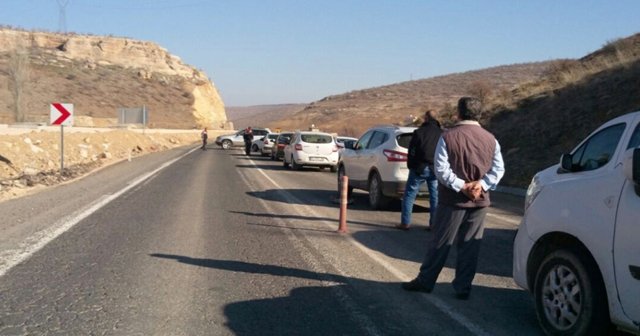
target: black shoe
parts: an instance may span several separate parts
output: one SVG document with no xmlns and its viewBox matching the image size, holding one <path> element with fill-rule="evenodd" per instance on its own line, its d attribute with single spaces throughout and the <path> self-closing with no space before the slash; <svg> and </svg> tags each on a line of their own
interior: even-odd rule
<svg viewBox="0 0 640 336">
<path fill-rule="evenodd" d="M 456 293 L 455 296 L 456 299 L 461 300 L 469 300 L 470 294 L 471 293 Z"/>
<path fill-rule="evenodd" d="M 430 289 L 424 286 L 416 279 L 413 280 L 409 282 L 402 283 L 402 288 L 407 291 L 419 292 L 430 293 L 432 292 L 432 289 Z"/>
</svg>

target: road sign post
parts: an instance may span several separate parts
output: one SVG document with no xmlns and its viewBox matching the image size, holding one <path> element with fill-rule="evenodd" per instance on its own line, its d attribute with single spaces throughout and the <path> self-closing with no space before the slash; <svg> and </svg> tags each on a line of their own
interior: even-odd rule
<svg viewBox="0 0 640 336">
<path fill-rule="evenodd" d="M 63 174 L 64 168 L 64 125 L 73 126 L 73 104 L 63 103 L 52 103 L 50 106 L 50 125 L 61 125 L 61 156 L 60 161 L 61 163 L 60 174 Z"/>
</svg>

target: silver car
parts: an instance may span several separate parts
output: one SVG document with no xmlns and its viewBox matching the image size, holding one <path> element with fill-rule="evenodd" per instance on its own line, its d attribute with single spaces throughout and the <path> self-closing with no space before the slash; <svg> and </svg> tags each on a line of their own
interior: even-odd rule
<svg viewBox="0 0 640 336">
<path fill-rule="evenodd" d="M 233 147 L 244 147 L 244 140 L 243 136 L 245 132 L 244 129 L 235 133 L 218 136 L 214 142 L 218 145 L 223 149 L 230 149 Z M 253 128 L 252 131 L 254 136 L 254 140 L 261 139 L 267 134 L 271 132 L 269 128 Z"/>
</svg>

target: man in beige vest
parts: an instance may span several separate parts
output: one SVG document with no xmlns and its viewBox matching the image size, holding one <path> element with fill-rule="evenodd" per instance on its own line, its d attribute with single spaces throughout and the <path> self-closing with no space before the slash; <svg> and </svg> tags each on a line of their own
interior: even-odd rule
<svg viewBox="0 0 640 336">
<path fill-rule="evenodd" d="M 458 124 L 444 132 L 438 142 L 434 159 L 434 170 L 439 182 L 439 201 L 432 234 L 428 243 L 428 250 L 418 275 L 414 280 L 402 284 L 402 288 L 408 291 L 431 292 L 445 263 L 451 246 L 457 237 L 457 257 L 455 278 L 452 283 L 457 299 L 465 300 L 469 298 L 472 282 L 476 272 L 478 256 L 484 228 L 483 222 L 490 204 L 489 191 L 494 189 L 504 174 L 504 165 L 499 144 L 493 135 L 481 127 L 478 122 L 482 112 L 482 104 L 477 98 L 463 97 L 458 101 Z"/>
</svg>

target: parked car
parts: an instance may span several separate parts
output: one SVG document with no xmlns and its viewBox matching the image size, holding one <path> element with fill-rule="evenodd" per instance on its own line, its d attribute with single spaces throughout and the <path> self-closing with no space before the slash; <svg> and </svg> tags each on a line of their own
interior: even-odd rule
<svg viewBox="0 0 640 336">
<path fill-rule="evenodd" d="M 243 136 L 245 131 L 244 129 L 235 133 L 218 136 L 215 141 L 216 144 L 220 146 L 224 149 L 230 149 L 233 147 L 244 147 L 244 141 Z M 254 140 L 261 139 L 267 134 L 271 132 L 269 128 L 252 128 Z"/>
<path fill-rule="evenodd" d="M 347 148 L 353 148 L 353 146 L 357 141 L 358 139 L 353 137 L 337 136 L 335 139 L 337 146 L 342 149 Z"/>
<path fill-rule="evenodd" d="M 291 166 L 292 170 L 297 170 L 304 166 L 314 166 L 322 168 L 328 168 L 335 173 L 338 162 L 338 148 L 331 134 L 322 132 L 308 131 L 298 131 L 293 135 L 289 144 L 284 147 L 284 153 L 283 160 L 285 168 Z"/>
<path fill-rule="evenodd" d="M 259 152 L 263 156 L 268 156 L 271 154 L 274 143 L 280 133 L 269 133 L 261 139 L 254 139 L 252 143 L 251 152 Z"/>
<path fill-rule="evenodd" d="M 349 179 L 349 195 L 354 188 L 369 191 L 369 204 L 372 209 L 381 209 L 387 207 L 391 200 L 402 198 L 409 172 L 406 163 L 408 155 L 407 149 L 414 131 L 417 127 L 378 126 L 367 130 L 364 134 L 356 143 L 352 149 L 345 148 L 338 165 L 338 189 L 340 191 L 342 176 L 346 175 Z M 427 185 L 422 185 L 419 194 L 421 196 L 428 195 Z"/>
<path fill-rule="evenodd" d="M 290 140 L 294 133 L 290 132 L 281 132 L 277 138 L 274 145 L 271 156 L 272 161 L 273 160 L 278 160 L 283 158 L 284 154 L 284 149 L 287 144 L 289 144 Z"/>
<path fill-rule="evenodd" d="M 514 240 L 513 276 L 516 283 L 533 294 L 538 321 L 546 334 L 581 335 L 607 335 L 612 324 L 622 329 L 640 334 L 640 149 L 640 111 L 612 119 L 604 124 L 592 133 L 569 154 L 564 154 L 559 163 L 536 174 L 528 188 L 525 203 L 525 213 Z"/>
</svg>

